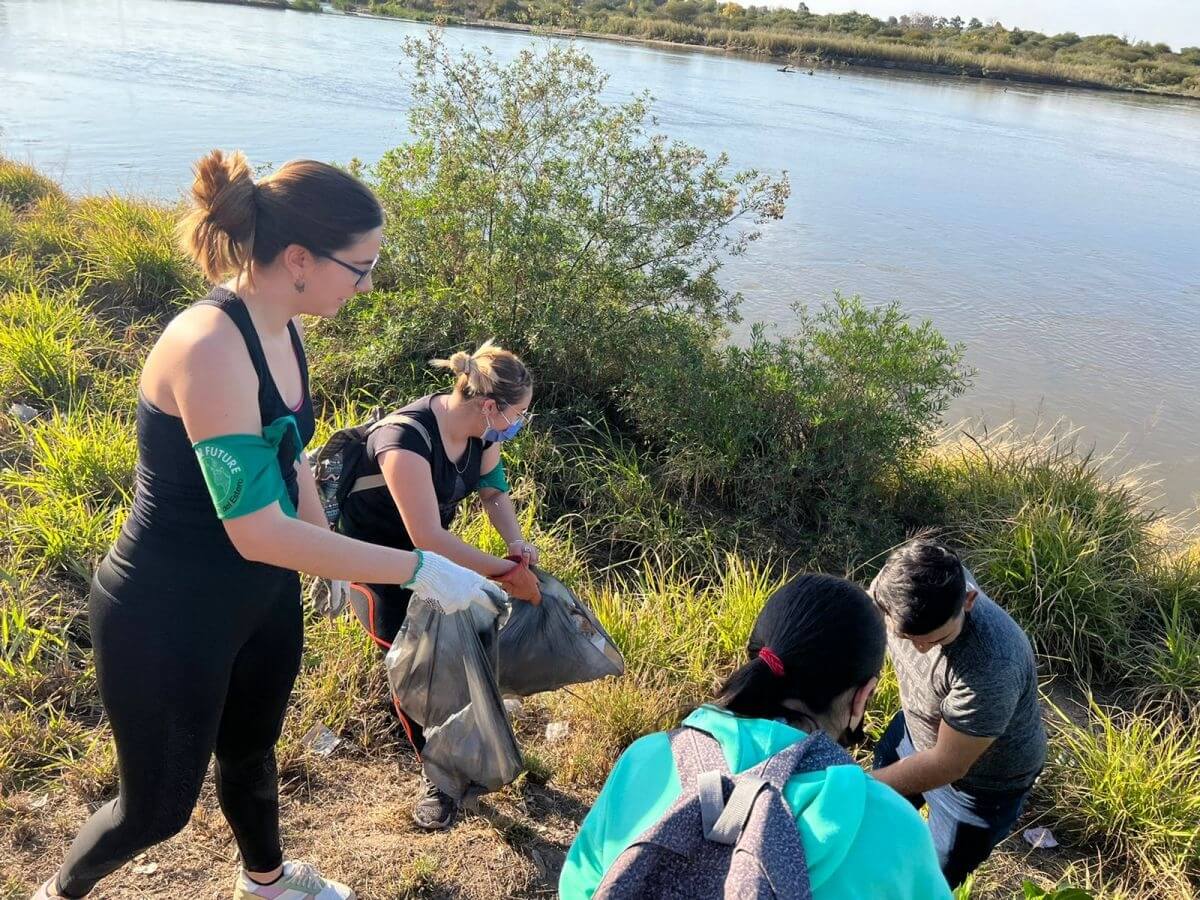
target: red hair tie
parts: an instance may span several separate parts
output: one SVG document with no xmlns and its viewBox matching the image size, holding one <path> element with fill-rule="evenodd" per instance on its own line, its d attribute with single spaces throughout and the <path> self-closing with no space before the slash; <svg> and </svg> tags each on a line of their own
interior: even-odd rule
<svg viewBox="0 0 1200 900">
<path fill-rule="evenodd" d="M 765 662 L 774 677 L 783 677 L 785 673 L 785 668 L 783 662 L 777 654 L 768 647 L 763 647 L 758 654 L 758 658 Z"/>
</svg>

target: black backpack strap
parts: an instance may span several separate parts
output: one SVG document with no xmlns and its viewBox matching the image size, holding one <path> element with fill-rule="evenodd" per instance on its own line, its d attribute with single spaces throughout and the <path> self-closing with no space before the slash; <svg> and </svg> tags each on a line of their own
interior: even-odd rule
<svg viewBox="0 0 1200 900">
<path fill-rule="evenodd" d="M 686 793 L 696 788 L 700 774 L 706 772 L 729 773 L 729 768 L 719 743 L 708 733 L 686 726 L 668 733 L 671 748 L 682 789 Z"/>
<path fill-rule="evenodd" d="M 800 741 L 788 746 L 761 763 L 748 773 L 771 784 L 778 790 L 782 791 L 784 786 L 793 775 L 822 770 L 836 765 L 855 764 L 850 754 L 823 732 L 817 731 Z"/>
<path fill-rule="evenodd" d="M 411 415 L 401 413 L 383 417 L 368 427 L 364 436 L 364 440 L 377 430 L 388 425 L 401 424 L 410 426 L 421 436 L 430 452 L 433 450 L 432 439 L 425 425 Z M 378 474 L 363 476 L 355 480 L 346 496 L 362 491 L 385 487 L 386 482 L 382 473 Z"/>
</svg>

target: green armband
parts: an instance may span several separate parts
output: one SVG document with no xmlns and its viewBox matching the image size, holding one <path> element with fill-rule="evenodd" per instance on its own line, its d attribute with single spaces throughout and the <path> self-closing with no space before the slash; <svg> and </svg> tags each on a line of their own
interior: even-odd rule
<svg viewBox="0 0 1200 900">
<path fill-rule="evenodd" d="M 278 501 L 285 514 L 293 518 L 298 514 L 288 494 L 279 461 L 279 449 L 288 434 L 293 437 L 293 447 L 298 460 L 302 445 L 294 418 L 288 415 L 265 427 L 261 435 L 245 434 L 225 435 L 197 442 L 193 447 L 219 519 L 228 520 L 249 514 Z"/>
<path fill-rule="evenodd" d="M 477 490 L 481 490 L 489 488 L 494 489 L 502 493 L 508 493 L 510 490 L 510 486 L 507 480 L 503 463 L 501 460 L 493 469 L 486 474 L 482 475 L 478 483 Z"/>
</svg>

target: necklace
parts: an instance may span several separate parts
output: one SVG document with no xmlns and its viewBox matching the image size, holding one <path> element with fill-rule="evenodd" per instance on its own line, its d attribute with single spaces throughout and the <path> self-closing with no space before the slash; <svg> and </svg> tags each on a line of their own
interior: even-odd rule
<svg viewBox="0 0 1200 900">
<path fill-rule="evenodd" d="M 462 468 L 455 462 L 451 460 L 452 465 L 457 473 L 460 477 L 464 473 L 470 462 L 472 453 L 472 445 L 469 439 L 468 442 L 466 452 L 463 458 L 464 460 Z"/>
<path fill-rule="evenodd" d="M 465 454 L 463 458 L 463 464 L 460 468 L 459 464 L 449 457 L 448 453 L 445 454 L 454 469 L 459 476 L 463 475 L 470 463 L 472 452 L 472 440 L 468 438 Z M 434 412 L 435 420 L 437 419 L 437 413 L 431 402 L 431 410 Z M 445 446 L 443 442 L 442 448 L 445 453 Z M 439 421 L 439 432 L 441 431 Z M 444 399 L 443 401 L 443 410 L 444 408 Z"/>
</svg>

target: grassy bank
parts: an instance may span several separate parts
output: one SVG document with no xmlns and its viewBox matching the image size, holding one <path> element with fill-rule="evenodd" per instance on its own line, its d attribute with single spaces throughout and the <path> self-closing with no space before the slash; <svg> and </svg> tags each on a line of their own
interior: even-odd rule
<svg viewBox="0 0 1200 900">
<path fill-rule="evenodd" d="M 873 309 L 846 297 L 805 313 L 789 335 L 757 331 L 746 348 L 725 347 L 725 328 L 737 306 L 714 278 L 721 254 L 738 252 L 786 202 L 786 184 L 649 135 L 644 105 L 610 108 L 598 100 L 604 79 L 577 50 L 525 56 L 508 68 L 447 55 L 436 43 L 408 47 L 417 98 L 411 143 L 366 172 L 390 210 L 378 291 L 351 302 L 336 321 L 310 323 L 309 344 L 322 433 L 359 418 L 373 401 L 413 397 L 439 383 L 424 361 L 492 335 L 521 352 L 539 374 L 538 425 L 511 447 L 517 503 L 546 562 L 592 604 L 627 655 L 626 678 L 527 701 L 517 723 L 530 771 L 447 837 L 418 836 L 405 818 L 415 770 L 389 720 L 380 664 L 355 624 L 308 619 L 306 655 L 280 751 L 287 843 L 373 897 L 544 897 L 577 825 L 618 752 L 639 734 L 674 723 L 736 664 L 762 600 L 791 573 L 815 567 L 869 580 L 885 550 L 913 528 L 932 525 L 963 549 L 983 584 L 1031 631 L 1046 677 L 1052 760 L 1023 823 L 1051 826 L 1064 846 L 1051 854 L 1010 839 L 963 896 L 1009 899 L 1027 878 L 1044 887 L 1074 885 L 1103 898 L 1190 898 L 1200 883 L 1200 739 L 1190 723 L 1200 675 L 1200 554 L 1144 504 L 1139 492 L 1063 441 L 1002 432 L 970 440 L 943 431 L 946 403 L 970 383 L 958 349 L 896 308 Z M 121 197 L 68 198 L 52 181 L 17 163 L 0 162 L 0 524 L 6 535 L 0 572 L 0 898 L 24 898 L 60 855 L 91 804 L 113 796 L 117 779 L 87 643 L 86 581 L 127 510 L 133 482 L 135 374 L 163 322 L 204 288 L 170 237 L 178 209 Z M 231 843 L 208 790 L 189 829 L 107 883 L 106 897 L 169 897 L 163 872 L 186 871 L 206 897 L 222 890 L 233 865 Z M 301 737 L 322 722 L 344 742 L 329 759 L 306 751 Z M 898 704 L 894 680 L 885 679 L 869 723 L 875 736 Z M 476 510 L 458 524 L 466 538 L 494 548 L 498 539 Z M 567 723 L 566 738 L 546 739 L 548 722 Z M 602 182 L 613 205 L 592 203 Z"/>
</svg>

